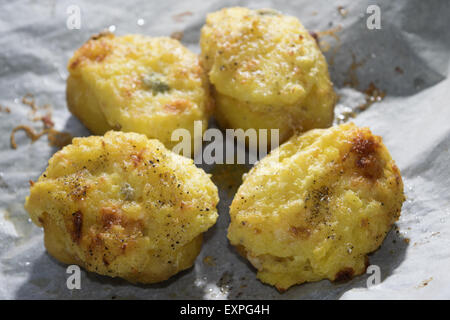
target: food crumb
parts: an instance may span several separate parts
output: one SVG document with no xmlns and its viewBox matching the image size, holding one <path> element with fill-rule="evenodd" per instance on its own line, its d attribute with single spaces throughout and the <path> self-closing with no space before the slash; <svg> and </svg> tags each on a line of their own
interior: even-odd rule
<svg viewBox="0 0 450 320">
<path fill-rule="evenodd" d="M 230 292 L 232 289 L 233 274 L 231 272 L 227 271 L 225 271 L 222 275 L 221 277 L 216 284 L 220 289 L 221 292 L 225 294 Z"/>
<path fill-rule="evenodd" d="M 440 232 L 433 232 L 431 235 L 431 237 L 435 236 L 440 234 Z"/>
<path fill-rule="evenodd" d="M 17 149 L 17 144 L 15 140 L 15 133 L 18 131 L 23 130 L 30 139 L 31 139 L 32 143 L 38 140 L 42 136 L 47 134 L 48 140 L 50 145 L 54 147 L 61 148 L 71 143 L 72 139 L 72 135 L 68 133 L 58 131 L 52 128 L 43 129 L 41 132 L 37 133 L 30 126 L 24 125 L 19 125 L 12 129 L 10 140 L 10 144 L 13 149 Z"/>
<path fill-rule="evenodd" d="M 344 6 L 339 6 L 338 9 L 339 14 L 343 17 L 346 17 L 348 13 L 348 10 L 343 7 Z"/>
<path fill-rule="evenodd" d="M 184 18 L 187 16 L 191 16 L 194 14 L 190 11 L 187 11 L 180 13 L 173 16 L 172 17 L 174 21 L 179 22 L 183 22 Z"/>
<path fill-rule="evenodd" d="M 9 107 L 0 105 L 0 112 L 10 113 L 11 111 Z"/>
<path fill-rule="evenodd" d="M 203 260 L 203 263 L 209 266 L 214 266 L 216 265 L 215 260 L 212 256 L 205 256 Z"/>
<path fill-rule="evenodd" d="M 383 91 L 377 88 L 373 82 L 370 82 L 369 86 L 368 87 L 364 92 L 366 96 L 366 103 L 358 107 L 358 111 L 363 111 L 370 107 L 373 103 L 382 101 L 386 95 L 387 94 Z"/>
<path fill-rule="evenodd" d="M 404 73 L 403 69 L 398 66 L 396 68 L 395 66 L 395 71 L 400 74 L 403 74 Z"/>
<path fill-rule="evenodd" d="M 382 101 L 386 95 L 386 93 L 375 86 L 375 85 L 372 81 L 366 90 L 364 90 L 365 98 L 365 102 L 357 107 L 350 111 L 346 111 L 340 114 L 337 118 L 337 123 L 339 124 L 343 123 L 347 121 L 351 118 L 355 118 L 359 113 L 368 109 L 373 103 Z M 354 78 L 356 80 L 356 74 Z"/>
<path fill-rule="evenodd" d="M 31 127 L 24 125 L 19 125 L 12 129 L 10 138 L 10 142 L 11 146 L 13 149 L 17 149 L 17 145 L 15 141 L 15 132 L 20 131 L 18 130 L 23 130 L 26 134 L 31 140 L 33 142 L 40 138 L 45 132 L 44 133 L 45 130 L 40 133 L 36 133 Z"/>
<path fill-rule="evenodd" d="M 31 93 L 26 93 L 22 98 L 22 103 L 28 106 L 30 106 L 33 117 L 34 116 L 31 120 L 34 122 L 41 121 L 43 125 L 43 129 L 37 133 L 34 129 L 27 125 L 19 125 L 13 128 L 10 137 L 10 144 L 13 149 L 17 149 L 17 144 L 15 140 L 15 133 L 18 131 L 24 131 L 27 136 L 34 142 L 42 136 L 46 134 L 50 145 L 54 147 L 61 148 L 68 144 L 72 142 L 72 135 L 68 133 L 59 131 L 53 128 L 54 127 L 54 123 L 52 119 L 51 106 L 46 104 L 41 107 L 36 104 L 34 97 Z M 48 110 L 46 114 L 42 116 L 35 114 L 42 109 Z"/>
<path fill-rule="evenodd" d="M 422 288 L 428 285 L 433 279 L 433 277 L 429 277 L 431 278 L 422 281 L 416 288 Z"/>
<path fill-rule="evenodd" d="M 185 34 L 181 31 L 176 31 L 174 32 L 169 36 L 173 39 L 177 39 L 175 40 L 181 41 L 184 35 Z"/>
<path fill-rule="evenodd" d="M 73 137 L 70 133 L 64 132 L 59 131 L 52 128 L 50 128 L 49 130 L 48 128 L 47 136 L 49 143 L 50 146 L 56 147 L 60 149 L 67 145 L 71 143 Z"/>
<path fill-rule="evenodd" d="M 35 101 L 34 96 L 30 93 L 26 93 L 22 98 L 22 103 L 31 107 L 32 111 L 37 111 L 38 108 Z"/>
</svg>

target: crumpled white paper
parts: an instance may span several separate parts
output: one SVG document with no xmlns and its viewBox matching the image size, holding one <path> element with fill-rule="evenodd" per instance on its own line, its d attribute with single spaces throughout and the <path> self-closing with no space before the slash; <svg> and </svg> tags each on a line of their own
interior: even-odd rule
<svg viewBox="0 0 450 320">
<path fill-rule="evenodd" d="M 135 299 L 293 299 L 450 298 L 450 172 L 449 168 L 450 158 L 450 82 L 448 78 L 450 50 L 450 4 L 446 1 L 342 1 L 338 3 L 326 1 L 137 1 L 133 3 L 121 1 L 15 1 L 0 4 L 0 105 L 10 107 L 11 113 L 0 110 L 0 299 L 42 298 Z M 56 149 L 49 146 L 45 137 L 32 144 L 21 132 L 17 134 L 18 149 L 11 150 L 9 138 L 12 128 L 19 124 L 28 124 L 38 128 L 40 124 L 26 120 L 30 108 L 20 102 L 25 93 L 34 93 L 38 105 L 48 104 L 52 105 L 55 127 L 80 137 L 90 134 L 66 109 L 65 95 L 66 63 L 75 50 L 93 34 L 107 28 L 117 34 L 140 33 L 152 36 L 168 35 L 181 30 L 184 34 L 182 42 L 195 52 L 199 52 L 199 34 L 207 13 L 224 7 L 237 5 L 254 8 L 271 7 L 298 17 L 309 30 L 320 31 L 341 27 L 337 41 L 331 37 L 321 38 L 332 46 L 326 53 L 337 92 L 341 95 L 338 112 L 357 106 L 363 97 L 362 93 L 371 82 L 386 93 L 386 97 L 357 116 L 353 121 L 358 125 L 370 127 L 375 134 L 381 135 L 403 175 L 407 200 L 404 204 L 401 218 L 380 249 L 370 257 L 370 263 L 381 267 L 381 284 L 367 287 L 368 275 L 362 275 L 347 283 L 339 284 L 323 281 L 293 287 L 283 294 L 257 281 L 253 268 L 227 243 L 226 229 L 229 222 L 228 208 L 233 195 L 226 187 L 220 189 L 219 222 L 206 234 L 204 246 L 195 266 L 165 282 L 154 285 L 132 285 L 120 279 L 113 279 L 82 271 L 81 290 L 67 290 L 66 267 L 47 255 L 43 243 L 43 231 L 31 223 L 23 207 L 24 200 L 29 191 L 29 180 L 36 180 Z M 381 14 L 381 30 L 369 30 L 366 25 L 368 4 L 378 4 Z M 81 25 L 79 31 L 67 28 L 68 8 L 71 4 L 80 7 Z M 356 90 L 343 85 L 352 79 L 357 79 Z"/>
</svg>

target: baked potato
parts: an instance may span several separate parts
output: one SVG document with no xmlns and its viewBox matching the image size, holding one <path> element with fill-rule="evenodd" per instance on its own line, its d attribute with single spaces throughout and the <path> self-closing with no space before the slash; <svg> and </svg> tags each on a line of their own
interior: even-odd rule
<svg viewBox="0 0 450 320">
<path fill-rule="evenodd" d="M 335 281 L 348 279 L 365 272 L 368 262 L 368 255 L 379 247 L 395 221 L 399 218 L 404 197 L 401 175 L 380 137 L 373 135 L 368 128 L 359 128 L 351 123 L 325 129 L 315 129 L 301 135 L 294 136 L 264 158 L 246 175 L 232 202 L 230 209 L 231 221 L 228 231 L 228 238 L 258 271 L 256 276 L 263 282 L 275 286 L 278 290 L 283 291 L 296 284 L 324 279 Z"/>
<path fill-rule="evenodd" d="M 216 101 L 215 116 L 223 128 L 262 129 L 278 129 L 281 143 L 297 131 L 301 132 L 315 128 L 323 128 L 331 125 L 336 97 L 329 77 L 327 63 L 315 40 L 296 17 L 283 15 L 272 9 L 251 10 L 246 8 L 235 7 L 222 9 L 207 16 L 206 23 L 202 28 L 200 41 L 202 62 L 208 73 L 209 79 L 214 88 L 213 95 Z"/>
<path fill-rule="evenodd" d="M 77 50 L 68 63 L 69 74 L 66 93 L 69 110 L 94 134 L 101 135 L 112 129 L 127 132 L 135 132 L 145 134 L 149 138 L 155 138 L 161 141 L 170 150 L 179 142 L 170 140 L 174 129 L 183 128 L 189 130 L 194 140 L 194 121 L 198 120 L 202 121 L 202 129 L 206 130 L 213 105 L 205 72 L 200 64 L 197 56 L 182 45 L 179 41 L 165 37 L 153 38 L 140 35 L 129 35 L 117 37 L 110 33 L 103 33 L 93 37 Z"/>
<path fill-rule="evenodd" d="M 109 131 L 105 135 L 73 139 L 72 144 L 65 147 L 50 159 L 48 168 L 31 187 L 25 206 L 33 222 L 44 229 L 45 246 L 50 254 L 62 263 L 79 265 L 90 271 L 113 277 L 120 277 L 132 282 L 153 283 L 165 280 L 177 273 L 192 266 L 201 248 L 203 233 L 216 223 L 217 215 L 218 191 L 206 173 L 194 165 L 192 160 L 175 154 L 167 149 L 158 140 L 150 140 L 143 134 Z"/>
</svg>

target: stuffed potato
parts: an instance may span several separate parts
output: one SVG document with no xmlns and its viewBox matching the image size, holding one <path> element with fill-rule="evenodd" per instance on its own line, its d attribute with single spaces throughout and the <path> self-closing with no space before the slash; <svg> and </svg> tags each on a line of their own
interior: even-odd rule
<svg viewBox="0 0 450 320">
<path fill-rule="evenodd" d="M 149 140 L 142 134 L 109 131 L 103 136 L 94 136 L 74 139 L 72 144 L 59 151 L 50 159 L 48 168 L 37 181 L 32 184 L 25 206 L 35 224 L 44 228 L 45 244 L 48 252 L 58 260 L 67 264 L 77 264 L 88 270 L 104 275 L 123 278 L 133 282 L 152 283 L 161 281 L 193 265 L 202 245 L 202 233 L 215 224 L 217 217 L 216 205 L 219 199 L 217 189 L 205 172 L 195 167 L 192 160 L 175 154 L 168 150 L 158 140 Z"/>
<path fill-rule="evenodd" d="M 270 9 L 254 10 L 236 7 L 223 9 L 207 16 L 206 24 L 201 31 L 201 57 L 214 90 L 213 94 L 216 100 L 215 116 L 222 127 L 231 128 L 278 129 L 281 142 L 285 141 L 296 131 L 304 131 L 314 128 L 328 127 L 332 124 L 334 106 L 336 98 L 329 78 L 327 63 L 315 40 L 295 17 L 286 16 Z"/>
<path fill-rule="evenodd" d="M 367 254 L 378 248 L 393 224 L 399 217 L 404 198 L 402 178 L 398 169 L 380 138 L 373 135 L 368 128 L 359 128 L 352 124 L 346 124 L 326 129 L 316 129 L 292 138 L 262 160 L 247 174 L 230 207 L 231 222 L 228 231 L 228 238 L 258 271 L 257 277 L 263 282 L 273 285 L 282 292 L 295 284 L 323 279 L 338 280 L 348 279 L 365 271 L 368 263 Z"/>
<path fill-rule="evenodd" d="M 70 75 L 67 81 L 67 99 L 69 110 L 82 121 L 92 133 L 101 135 L 111 129 L 145 134 L 149 138 L 157 138 L 169 149 L 178 143 L 170 139 L 174 129 L 183 128 L 189 130 L 194 140 L 194 121 L 202 120 L 203 130 L 206 130 L 213 103 L 209 93 L 209 87 L 205 73 L 199 62 L 198 57 L 173 38 L 154 38 L 137 35 L 117 37 L 109 33 L 105 33 L 93 37 L 75 52 L 68 65 Z"/>
</svg>

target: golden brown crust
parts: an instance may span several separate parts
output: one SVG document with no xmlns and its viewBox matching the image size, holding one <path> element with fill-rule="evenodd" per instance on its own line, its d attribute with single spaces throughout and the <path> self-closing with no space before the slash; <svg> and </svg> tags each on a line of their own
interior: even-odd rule
<svg viewBox="0 0 450 320">
<path fill-rule="evenodd" d="M 71 60 L 68 67 L 70 71 L 78 68 L 87 60 L 94 62 L 100 63 L 110 54 L 113 49 L 112 47 L 106 39 L 111 39 L 115 36 L 111 33 L 101 33 L 97 35 L 94 35 L 85 43 L 79 48 L 77 53 L 76 58 Z"/>
<path fill-rule="evenodd" d="M 350 268 L 345 268 L 339 271 L 335 276 L 335 277 L 334 281 L 339 282 L 344 281 L 348 281 L 352 279 L 355 273 L 353 269 L 353 268 L 348 267 Z"/>
<path fill-rule="evenodd" d="M 79 210 L 72 214 L 72 217 L 71 222 L 67 228 L 69 231 L 71 235 L 72 241 L 78 244 L 80 242 L 82 235 L 83 215 L 81 211 Z"/>
<path fill-rule="evenodd" d="M 378 179 L 382 174 L 383 166 L 384 164 L 378 153 L 378 148 L 380 148 L 381 141 L 380 137 L 370 135 L 368 136 L 362 132 L 358 132 L 351 142 L 352 146 L 350 151 L 356 155 L 355 164 L 357 168 L 359 168 L 364 176 L 371 179 Z"/>
</svg>

